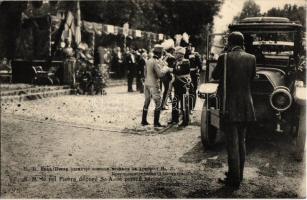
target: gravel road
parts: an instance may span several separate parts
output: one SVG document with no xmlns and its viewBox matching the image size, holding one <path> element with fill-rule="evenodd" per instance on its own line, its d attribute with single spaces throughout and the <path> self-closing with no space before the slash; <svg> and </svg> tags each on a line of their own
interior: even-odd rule
<svg viewBox="0 0 307 200">
<path fill-rule="evenodd" d="M 115 87 L 108 89 L 108 96 L 68 96 L 17 103 L 1 105 L 1 198 L 8 198 L 305 198 L 305 162 L 297 162 L 293 160 L 291 152 L 293 147 L 292 138 L 286 135 L 278 135 L 259 130 L 249 135 L 247 146 L 247 157 L 245 175 L 243 183 L 239 190 L 233 191 L 218 184 L 217 179 L 222 177 L 227 168 L 227 157 L 224 143 L 219 144 L 214 150 L 208 151 L 203 150 L 199 135 L 200 112 L 201 104 L 200 100 L 193 114 L 192 125 L 183 129 L 174 127 L 161 134 L 151 126 L 144 128 L 139 125 L 141 111 L 143 103 L 143 95 L 136 93 L 126 93 L 126 87 Z M 170 111 L 164 111 L 162 115 L 162 122 L 166 123 L 170 115 Z M 152 104 L 149 120 L 152 124 L 153 106 Z"/>
</svg>

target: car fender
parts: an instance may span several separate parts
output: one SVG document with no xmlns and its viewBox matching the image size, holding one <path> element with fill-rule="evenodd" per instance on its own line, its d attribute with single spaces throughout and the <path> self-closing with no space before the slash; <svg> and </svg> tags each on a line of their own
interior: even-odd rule
<svg viewBox="0 0 307 200">
<path fill-rule="evenodd" d="M 294 99 L 297 104 L 302 106 L 306 106 L 306 87 L 296 87 L 295 90 L 294 95 Z"/>
</svg>

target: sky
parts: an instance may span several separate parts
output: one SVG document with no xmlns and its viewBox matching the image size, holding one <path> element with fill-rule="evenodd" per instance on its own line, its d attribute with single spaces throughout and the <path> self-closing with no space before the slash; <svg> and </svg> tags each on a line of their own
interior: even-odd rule
<svg viewBox="0 0 307 200">
<path fill-rule="evenodd" d="M 230 23 L 232 22 L 234 16 L 238 15 L 242 9 L 243 5 L 246 0 L 225 0 L 218 15 L 214 17 L 214 31 L 212 32 L 219 33 L 225 31 Z M 267 11 L 273 7 L 276 7 L 283 8 L 285 4 L 295 4 L 299 6 L 306 6 L 306 0 L 253 0 L 260 6 L 261 12 L 262 13 L 263 13 Z"/>
</svg>

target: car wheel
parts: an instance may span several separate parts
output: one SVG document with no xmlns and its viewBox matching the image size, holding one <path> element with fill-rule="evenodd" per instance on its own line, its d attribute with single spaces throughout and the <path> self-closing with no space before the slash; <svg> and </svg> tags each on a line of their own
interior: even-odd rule
<svg viewBox="0 0 307 200">
<path fill-rule="evenodd" d="M 304 157 L 305 148 L 306 132 L 306 107 L 302 107 L 300 110 L 299 125 L 298 123 L 297 132 L 296 142 L 295 151 L 295 159 L 298 161 L 302 161 Z"/>
<path fill-rule="evenodd" d="M 37 79 L 37 84 L 40 85 L 53 85 L 53 80 L 49 77 L 41 77 Z"/>
<path fill-rule="evenodd" d="M 56 85 L 60 85 L 60 81 L 59 78 L 55 77 L 53 79 L 53 84 Z"/>
<path fill-rule="evenodd" d="M 216 143 L 217 139 L 217 128 L 211 125 L 210 120 L 209 112 L 207 110 L 206 105 L 206 101 L 205 101 L 202 109 L 201 120 L 201 140 L 203 145 L 205 149 L 209 149 L 213 147 Z"/>
</svg>

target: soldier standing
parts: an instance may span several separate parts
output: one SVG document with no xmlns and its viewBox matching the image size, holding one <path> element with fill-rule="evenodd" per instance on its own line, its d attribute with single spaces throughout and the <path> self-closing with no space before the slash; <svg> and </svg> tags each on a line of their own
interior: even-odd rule
<svg viewBox="0 0 307 200">
<path fill-rule="evenodd" d="M 175 48 L 175 53 L 176 63 L 174 69 L 172 70 L 174 75 L 175 75 L 175 80 L 173 84 L 174 87 L 174 91 L 175 95 L 172 102 L 172 119 L 170 123 L 178 123 L 179 121 L 179 103 L 182 112 L 186 108 L 184 104 L 185 99 L 184 98 L 184 94 L 186 93 L 190 83 L 191 83 L 190 70 L 190 64 L 189 60 L 183 58 L 186 52 L 186 49 L 180 46 Z M 185 126 L 189 125 L 187 120 L 183 120 L 182 124 L 179 125 L 181 126 Z"/>
<path fill-rule="evenodd" d="M 194 51 L 194 50 L 190 43 L 188 47 L 187 46 L 187 51 L 184 58 L 189 59 L 190 63 L 190 74 L 191 78 L 190 97 L 189 102 L 190 110 L 194 110 L 196 102 L 197 97 L 196 92 L 198 87 L 199 73 L 202 69 L 202 62 L 201 57 L 199 53 Z"/>
<path fill-rule="evenodd" d="M 220 114 L 221 126 L 222 130 L 224 130 L 226 136 L 228 159 L 228 171 L 226 174 L 227 176 L 224 180 L 220 179 L 220 182 L 233 187 L 239 187 L 243 177 L 246 150 L 245 147 L 245 137 L 248 124 L 255 121 L 255 115 L 251 93 L 251 83 L 256 74 L 256 59 L 254 55 L 249 54 L 244 51 L 243 46 L 244 36 L 239 32 L 234 32 L 228 35 L 229 52 L 219 56 L 217 65 L 212 74 L 212 77 L 219 80 L 219 84 L 217 94 L 221 97 L 222 107 L 222 113 Z"/>
<path fill-rule="evenodd" d="M 155 45 L 153 52 L 154 55 L 152 59 L 151 57 L 146 63 L 145 74 L 145 100 L 143 110 L 142 120 L 141 124 L 144 126 L 150 124 L 147 122 L 147 118 L 148 108 L 150 104 L 151 98 L 153 99 L 155 103 L 154 120 L 154 127 L 163 127 L 160 123 L 159 121 L 161 108 L 161 99 L 159 83 L 160 83 L 160 78 L 164 76 L 167 72 L 171 71 L 171 68 L 169 68 L 165 67 L 165 71 L 162 67 L 161 57 L 163 52 L 163 47 L 160 45 Z"/>
</svg>

